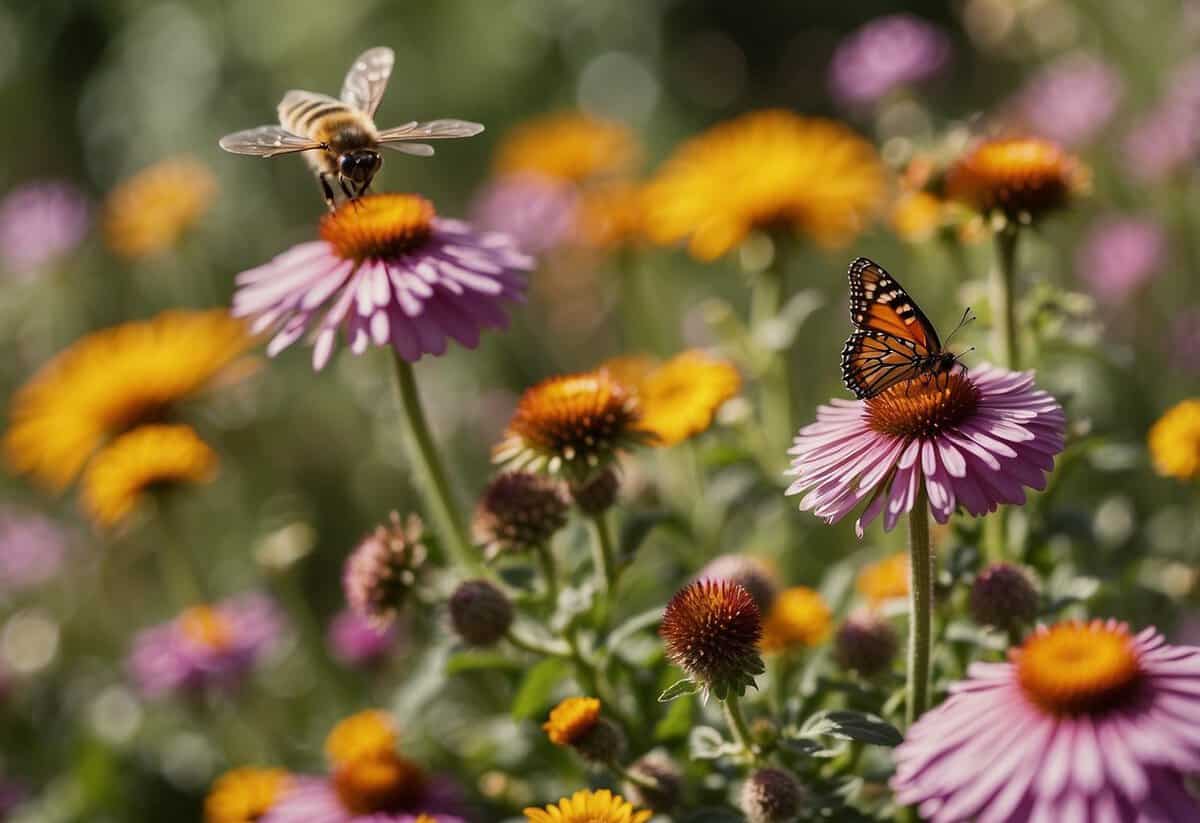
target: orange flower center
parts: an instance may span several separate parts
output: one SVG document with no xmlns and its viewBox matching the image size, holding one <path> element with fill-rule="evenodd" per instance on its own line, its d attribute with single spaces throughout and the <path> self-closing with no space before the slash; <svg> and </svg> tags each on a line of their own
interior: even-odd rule
<svg viewBox="0 0 1200 823">
<path fill-rule="evenodd" d="M 548 738 L 557 745 L 569 745 L 577 741 L 585 735 L 595 726 L 600 714 L 601 705 L 598 699 L 586 697 L 573 697 L 562 700 L 551 712 L 548 721 L 543 724 L 543 730 L 547 732 Z"/>
<path fill-rule="evenodd" d="M 179 616 L 179 627 L 184 636 L 190 641 L 203 648 L 213 651 L 221 651 L 227 649 L 233 642 L 233 630 L 229 620 L 216 609 L 210 606 L 196 606 L 186 610 Z"/>
<path fill-rule="evenodd" d="M 379 710 L 365 710 L 349 716 L 337 724 L 327 737 L 325 743 L 325 753 L 331 763 L 336 766 L 358 760 L 390 756 L 394 754 L 398 741 L 397 730 L 389 714 Z"/>
<path fill-rule="evenodd" d="M 928 378 L 921 377 L 899 383 L 866 401 L 868 423 L 875 431 L 903 439 L 918 438 L 931 438 L 963 421 L 976 409 L 980 396 L 978 389 L 962 372 L 956 372 Z"/>
<path fill-rule="evenodd" d="M 343 764 L 336 769 L 333 778 L 334 788 L 343 806 L 355 815 L 401 811 L 419 801 L 425 785 L 424 774 L 417 765 L 395 754 L 388 754 L 361 758 Z"/>
<path fill-rule="evenodd" d="M 1088 624 L 1077 622 L 1059 624 L 1048 631 L 1034 635 L 1018 650 L 1013 652 L 1019 683 L 1031 700 L 1052 714 L 1077 714 L 1103 711 L 1127 698 L 1139 682 L 1141 672 L 1137 655 L 1126 627 L 1108 625 L 1095 621 Z"/>
<path fill-rule="evenodd" d="M 343 204 L 334 212 L 323 217 L 320 223 L 320 236 L 331 245 L 335 253 L 342 258 L 359 262 L 369 259 L 385 259 L 402 254 L 427 239 L 430 234 L 435 211 L 431 202 L 417 195 L 407 194 L 381 194 L 368 196 Z"/>
</svg>

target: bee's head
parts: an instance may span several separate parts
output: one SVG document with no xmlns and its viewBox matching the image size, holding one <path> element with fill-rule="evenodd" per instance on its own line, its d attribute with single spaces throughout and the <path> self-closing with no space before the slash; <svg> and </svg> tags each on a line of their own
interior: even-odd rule
<svg viewBox="0 0 1200 823">
<path fill-rule="evenodd" d="M 340 154 L 338 161 L 339 176 L 345 180 L 355 184 L 359 191 L 364 190 L 370 183 L 382 164 L 382 159 L 377 151 L 370 149 L 358 149 Z"/>
</svg>

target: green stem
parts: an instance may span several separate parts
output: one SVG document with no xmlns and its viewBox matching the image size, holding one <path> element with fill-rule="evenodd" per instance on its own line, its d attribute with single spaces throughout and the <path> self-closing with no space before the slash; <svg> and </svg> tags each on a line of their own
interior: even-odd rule
<svg viewBox="0 0 1200 823">
<path fill-rule="evenodd" d="M 984 547 L 986 556 L 989 562 L 1000 562 L 1006 560 L 1008 553 L 1008 540 L 1007 519 L 1005 510 L 1001 508 L 990 516 L 984 518 L 982 526 Z"/>
<path fill-rule="evenodd" d="M 546 589 L 546 599 L 551 611 L 556 608 L 559 596 L 559 585 L 557 567 L 552 548 L 548 544 L 544 543 L 537 546 L 535 550 L 541 567 Z"/>
<path fill-rule="evenodd" d="M 591 517 L 593 536 L 592 544 L 594 571 L 599 592 L 603 593 L 606 599 L 610 597 L 616 586 L 616 570 L 614 558 L 615 553 L 610 529 L 605 515 L 601 513 Z"/>
<path fill-rule="evenodd" d="M 747 753 L 756 764 L 760 759 L 757 749 L 754 745 L 752 736 L 741 709 L 740 700 L 736 695 L 730 694 L 722 702 L 725 717 L 731 733 L 735 740 Z"/>
<path fill-rule="evenodd" d="M 660 787 L 657 780 L 652 777 L 635 773 L 620 764 L 615 760 L 611 760 L 607 765 L 619 778 L 629 783 L 640 787 L 645 790 L 653 792 L 658 791 Z"/>
<path fill-rule="evenodd" d="M 573 647 L 569 649 L 552 647 L 531 639 L 523 637 L 510 628 L 505 636 L 509 643 L 515 647 L 534 654 L 550 657 L 562 657 L 576 660 L 576 651 Z"/>
<path fill-rule="evenodd" d="M 412 366 L 397 354 L 394 359 L 397 386 L 402 409 L 401 418 L 411 458 L 415 464 L 425 502 L 435 522 L 442 542 L 454 563 L 473 573 L 483 573 L 484 569 L 467 535 L 464 521 L 447 478 L 438 450 L 433 441 L 422 406 Z"/>
<path fill-rule="evenodd" d="M 762 375 L 762 410 L 763 428 L 766 435 L 766 447 L 771 457 L 767 469 L 773 471 L 782 458 L 773 455 L 784 455 L 794 433 L 792 417 L 793 394 L 792 375 L 788 360 L 788 349 L 767 351 L 766 367 Z M 786 288 L 782 244 L 777 242 L 774 263 L 756 276 L 751 298 L 750 326 L 753 337 L 761 336 L 763 326 L 778 317 L 786 299 Z"/>
<path fill-rule="evenodd" d="M 993 311 L 993 355 L 1005 369 L 1015 370 L 1020 367 L 1020 348 L 1016 314 L 1016 294 L 1015 290 L 1016 264 L 1019 230 L 1015 223 L 1009 222 L 1001 229 L 995 232 L 994 239 L 996 255 L 996 266 L 992 269 L 991 283 Z"/>
<path fill-rule="evenodd" d="M 588 696 L 599 697 L 598 690 L 598 679 L 596 671 L 590 660 L 584 655 L 580 646 L 576 629 L 573 622 L 565 632 L 564 637 L 569 647 L 569 657 L 573 661 L 581 687 Z"/>
<path fill-rule="evenodd" d="M 181 533 L 172 502 L 161 496 L 157 502 L 158 524 L 164 536 L 162 544 L 154 549 L 161 581 L 174 606 L 179 610 L 192 606 L 208 602 L 207 590 L 191 549 Z"/>
<path fill-rule="evenodd" d="M 928 705 L 932 627 L 932 557 L 930 544 L 928 502 L 923 478 L 918 478 L 915 504 L 909 514 L 909 545 L 911 568 L 910 586 L 906 721 L 909 726 L 925 711 Z"/>
<path fill-rule="evenodd" d="M 659 273 L 648 271 L 639 262 L 640 251 L 626 248 L 621 254 L 620 260 L 622 291 L 621 296 L 622 304 L 620 313 L 626 321 L 625 345 L 628 351 L 648 350 L 663 357 L 671 351 L 668 331 L 660 321 L 667 316 L 658 310 L 662 303 L 655 280 Z"/>
</svg>

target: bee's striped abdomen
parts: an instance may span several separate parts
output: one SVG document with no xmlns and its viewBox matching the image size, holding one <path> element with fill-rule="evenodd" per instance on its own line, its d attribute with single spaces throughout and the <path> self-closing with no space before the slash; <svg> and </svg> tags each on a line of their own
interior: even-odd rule
<svg viewBox="0 0 1200 823">
<path fill-rule="evenodd" d="M 278 107 L 280 123 L 285 129 L 299 135 L 312 137 L 314 129 L 323 119 L 331 115 L 348 115 L 352 113 L 350 108 L 342 102 L 326 96 L 310 92 L 292 91 L 285 96 Z"/>
</svg>

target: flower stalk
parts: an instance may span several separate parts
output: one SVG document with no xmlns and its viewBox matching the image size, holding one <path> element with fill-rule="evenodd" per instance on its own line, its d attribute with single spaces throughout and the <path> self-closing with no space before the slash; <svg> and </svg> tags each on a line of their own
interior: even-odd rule
<svg viewBox="0 0 1200 823">
<path fill-rule="evenodd" d="M 793 389 L 788 359 L 788 349 L 772 349 L 767 352 L 762 379 L 762 420 L 767 439 L 768 453 L 774 454 L 782 445 L 789 443 L 794 432 L 792 420 Z M 785 265 L 782 240 L 775 237 L 775 258 L 771 265 L 756 275 L 751 297 L 750 327 L 752 335 L 761 342 L 764 328 L 778 317 L 786 299 Z"/>
<path fill-rule="evenodd" d="M 734 739 L 748 755 L 753 763 L 757 764 L 760 760 L 759 753 L 753 742 L 753 738 L 742 711 L 739 697 L 731 691 L 722 702 L 722 707 L 730 732 Z"/>
<path fill-rule="evenodd" d="M 410 455 L 415 463 L 421 491 L 444 546 L 454 563 L 464 569 L 477 574 L 482 572 L 483 568 L 467 535 L 465 524 L 425 417 L 412 365 L 397 354 L 394 358 L 397 389 L 402 409 L 401 419 Z"/>
<path fill-rule="evenodd" d="M 616 585 L 617 572 L 615 562 L 615 552 L 610 528 L 603 512 L 590 517 L 593 535 L 592 545 L 594 569 L 596 576 L 596 582 L 598 591 L 603 593 L 606 599 L 611 597 Z"/>
<path fill-rule="evenodd" d="M 910 727 L 928 706 L 928 696 L 932 635 L 932 556 L 930 539 L 928 501 L 923 478 L 918 478 L 916 499 L 909 516 L 910 583 L 908 657 L 906 689 L 906 722 Z"/>
<path fill-rule="evenodd" d="M 993 353 L 1000 365 L 1014 371 L 1020 368 L 1020 346 L 1017 326 L 1015 282 L 1019 227 L 1014 221 L 1008 220 L 993 234 L 996 254 L 996 263 L 991 276 L 991 288 L 994 317 L 993 322 Z"/>
</svg>

